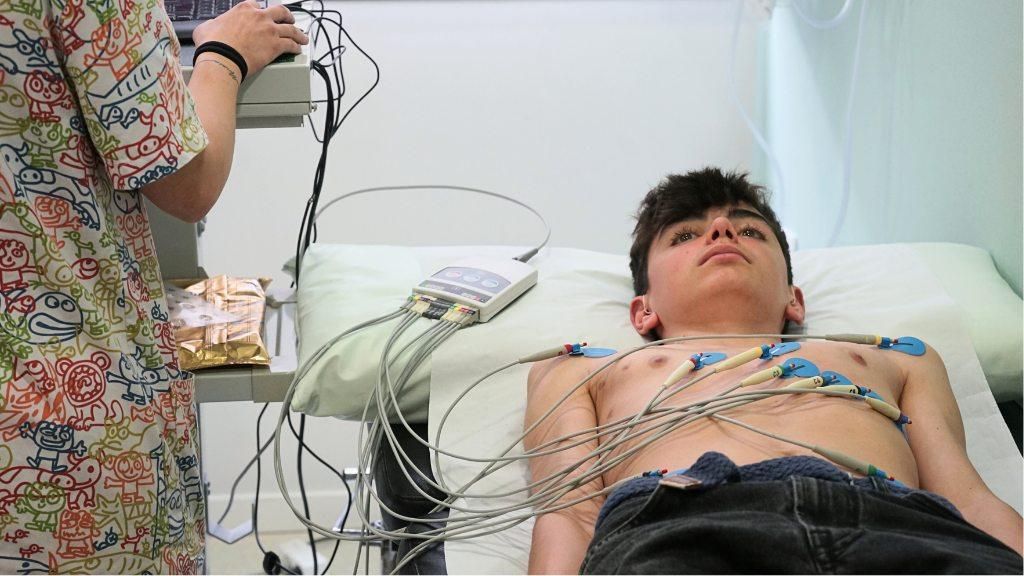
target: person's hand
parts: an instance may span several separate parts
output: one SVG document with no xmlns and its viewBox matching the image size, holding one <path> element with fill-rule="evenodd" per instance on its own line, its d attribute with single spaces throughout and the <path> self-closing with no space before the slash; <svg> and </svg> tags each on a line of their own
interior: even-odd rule
<svg viewBox="0 0 1024 576">
<path fill-rule="evenodd" d="M 294 25 L 295 19 L 291 12 L 283 5 L 275 5 L 264 9 L 260 8 L 255 0 L 246 0 L 214 19 L 207 21 L 196 27 L 193 33 L 193 39 L 197 47 L 207 41 L 217 41 L 229 45 L 240 53 L 248 66 L 248 75 L 254 75 L 283 53 L 299 54 L 302 46 L 308 43 L 308 36 Z"/>
</svg>

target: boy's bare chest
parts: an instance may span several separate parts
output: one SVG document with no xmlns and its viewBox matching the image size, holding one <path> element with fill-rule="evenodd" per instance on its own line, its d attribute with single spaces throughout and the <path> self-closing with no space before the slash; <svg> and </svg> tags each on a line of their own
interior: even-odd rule
<svg viewBox="0 0 1024 576">
<path fill-rule="evenodd" d="M 599 425 L 630 421 L 660 393 L 662 401 L 656 408 L 669 409 L 636 426 L 651 432 L 633 434 L 613 451 L 617 454 L 631 454 L 619 466 L 604 475 L 605 483 L 613 483 L 647 470 L 685 468 L 709 449 L 723 453 L 739 465 L 792 455 L 814 455 L 808 450 L 782 439 L 787 438 L 823 446 L 859 458 L 887 471 L 909 485 L 917 486 L 916 465 L 906 440 L 893 421 L 856 398 L 827 396 L 814 393 L 763 394 L 764 391 L 782 390 L 802 377 L 776 378 L 749 387 L 735 388 L 741 380 L 759 371 L 799 359 L 821 371 L 839 372 L 854 384 L 872 389 L 891 405 L 898 407 L 906 377 L 898 359 L 886 357 L 899 352 L 884 351 L 865 346 L 812 342 L 789 354 L 766 360 L 758 360 L 714 375 L 713 364 L 692 372 L 689 377 L 662 392 L 661 387 L 669 375 L 690 356 L 702 352 L 723 352 L 730 356 L 751 348 L 664 347 L 645 350 L 620 360 L 606 375 L 593 381 L 590 389 Z M 770 437 L 745 429 L 718 417 L 719 415 L 775 435 Z M 692 411 L 680 421 L 678 410 L 688 406 L 707 409 L 699 415 Z M 734 398 L 718 403 L 706 403 L 725 393 Z M 690 385 L 677 395 L 671 393 L 689 381 Z M 751 402 L 736 402 L 736 395 L 745 395 Z M 614 442 L 613 433 L 601 442 Z M 715 418 L 703 417 L 714 412 Z"/>
<path fill-rule="evenodd" d="M 897 353 L 859 345 L 812 342 L 801 344 L 798 350 L 764 360 L 758 359 L 734 369 L 714 374 L 714 363 L 691 372 L 685 379 L 671 387 L 669 392 L 682 386 L 687 387 L 667 400 L 666 405 L 680 405 L 698 402 L 725 393 L 779 389 L 802 378 L 798 375 L 771 379 L 761 384 L 730 391 L 744 378 L 778 365 L 800 364 L 813 371 L 838 373 L 856 385 L 870 388 L 891 404 L 897 405 L 902 392 L 904 376 L 897 363 L 885 356 Z M 710 340 L 699 348 L 694 346 L 665 346 L 644 350 L 620 360 L 603 377 L 595 381 L 591 389 L 600 424 L 638 413 L 659 392 L 667 377 L 682 363 L 695 354 L 717 352 L 732 356 L 749 348 L 716 349 Z M 786 394 L 762 401 L 748 409 L 770 411 L 796 401 L 805 403 L 812 398 L 795 399 Z"/>
</svg>

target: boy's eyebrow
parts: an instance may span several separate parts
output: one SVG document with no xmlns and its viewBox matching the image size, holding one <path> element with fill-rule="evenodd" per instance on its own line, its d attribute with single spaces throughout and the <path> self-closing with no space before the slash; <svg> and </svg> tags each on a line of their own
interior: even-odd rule
<svg viewBox="0 0 1024 576">
<path fill-rule="evenodd" d="M 740 217 L 746 217 L 760 220 L 768 224 L 767 219 L 761 214 L 753 210 L 744 208 L 734 208 L 729 211 L 728 216 L 729 218 Z"/>
<path fill-rule="evenodd" d="M 743 208 L 737 207 L 730 210 L 727 215 L 728 218 L 753 218 L 763 221 L 768 224 L 766 217 L 754 210 L 747 208 Z M 703 216 L 698 217 L 691 217 L 678 220 L 667 225 L 664 229 L 667 229 L 677 225 L 683 223 L 701 220 Z"/>
</svg>

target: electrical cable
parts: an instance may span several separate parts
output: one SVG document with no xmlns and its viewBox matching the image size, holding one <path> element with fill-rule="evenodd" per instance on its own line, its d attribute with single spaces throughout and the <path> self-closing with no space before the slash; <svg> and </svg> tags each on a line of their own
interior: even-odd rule
<svg viewBox="0 0 1024 576">
<path fill-rule="evenodd" d="M 344 337 L 363 329 L 397 317 L 402 311 L 397 311 L 362 323 L 349 329 L 334 337 L 324 346 L 313 354 L 312 360 L 297 371 L 296 377 L 290 390 L 294 391 L 294 384 L 300 380 L 323 354 Z M 264 554 L 264 569 L 271 573 L 267 568 L 278 568 L 292 574 L 285 566 L 281 565 L 278 557 L 264 548 L 259 538 L 258 521 L 259 492 L 261 480 L 261 463 L 257 457 L 256 462 L 256 492 L 253 507 L 253 522 L 257 545 Z M 291 428 L 299 441 L 299 449 L 307 448 L 310 454 L 340 477 L 349 495 L 350 506 L 352 501 L 352 493 L 342 474 L 325 462 L 311 450 L 306 447 L 302 438 Z M 275 446 L 275 468 L 279 468 L 280 462 L 280 446 L 281 422 L 279 422 L 272 439 Z M 257 443 L 259 446 L 259 424 L 269 404 L 265 404 L 257 420 Z M 291 401 L 290 394 L 285 400 L 281 410 L 286 411 Z M 337 552 L 338 545 L 336 544 L 332 558 L 325 570 L 330 566 Z M 348 518 L 350 507 L 346 511 L 343 520 L 343 524 Z M 316 552 L 315 544 L 312 550 L 315 559 Z M 292 505 L 292 513 L 298 514 Z M 291 504 L 290 498 L 285 499 Z"/>
<path fill-rule="evenodd" d="M 355 561 L 352 573 L 355 576 L 358 572 L 358 567 L 362 553 L 365 542 L 359 542 L 357 549 L 357 553 L 355 557 Z M 369 553 L 367 550 L 367 554 Z"/>
<path fill-rule="evenodd" d="M 332 22 L 338 29 L 338 44 L 337 48 L 328 38 L 328 53 L 318 61 L 311 64 L 311 68 L 323 79 L 327 95 L 327 107 L 321 153 L 314 179 L 314 191 L 307 203 L 300 228 L 300 239 L 296 248 L 296 284 L 301 273 L 301 257 L 306 247 L 316 239 L 316 209 L 323 183 L 326 166 L 326 155 L 332 137 L 348 116 L 378 84 L 380 79 L 379 66 L 351 37 L 342 25 L 340 13 L 334 12 L 338 17 L 337 22 Z M 334 96 L 335 90 L 331 83 L 331 79 L 323 65 L 323 58 L 329 58 L 335 61 L 335 54 L 345 49 L 341 45 L 341 33 L 374 65 L 376 77 L 372 86 L 338 119 L 336 106 L 340 106 L 340 100 L 344 91 L 344 76 L 337 66 L 332 67 L 338 95 L 336 100 Z M 320 2 L 321 9 L 318 14 L 300 7 L 296 3 L 289 6 L 293 10 L 307 13 L 318 17 L 314 42 L 321 33 L 328 34 L 322 18 L 325 12 Z M 524 206 L 540 217 L 547 231 L 544 242 L 534 249 L 517 257 L 520 261 L 525 261 L 532 257 L 550 239 L 550 228 L 535 210 L 517 201 L 504 197 L 511 201 Z M 394 442 L 389 433 L 388 442 L 394 447 Z M 300 488 L 304 496 L 304 488 L 300 477 Z M 485 190 L 480 193 L 488 194 Z"/>
<path fill-rule="evenodd" d="M 735 70 L 737 49 L 739 42 L 739 33 L 744 8 L 745 0 L 736 0 L 736 14 L 733 27 L 728 71 L 729 97 L 760 148 L 767 158 L 775 175 L 777 183 L 774 188 L 780 198 L 779 203 L 784 209 L 787 200 L 784 173 L 776 156 L 761 131 L 750 117 L 739 98 Z"/>
<path fill-rule="evenodd" d="M 371 85 L 335 123 L 330 126 L 330 132 L 324 134 L 324 145 L 320 161 L 318 165 L 318 174 L 310 204 L 310 213 L 315 214 L 321 191 L 326 167 L 326 157 L 330 141 L 348 117 L 374 90 L 380 83 L 380 70 L 376 61 L 365 52 L 351 37 L 343 27 L 341 30 L 356 49 L 366 57 L 373 64 L 375 72 L 375 79 Z M 315 238 L 315 217 L 306 230 L 303 251 Z M 326 69 L 321 63 L 311 63 L 325 81 L 325 85 L 329 84 Z M 335 111 L 332 104 L 328 103 L 327 121 L 333 120 Z M 299 258 L 297 261 L 297 275 Z"/>
<path fill-rule="evenodd" d="M 298 384 L 318 361 L 325 354 L 340 340 L 367 327 L 386 322 L 401 316 L 406 316 L 406 320 L 410 319 L 407 311 L 401 309 L 365 322 L 348 329 L 334 337 L 318 349 L 307 362 L 299 367 L 286 393 L 278 419 L 274 441 L 274 467 L 279 489 L 285 502 L 300 521 L 312 528 L 315 532 L 327 537 L 338 538 L 338 534 L 330 530 L 325 530 L 311 522 L 303 522 L 301 514 L 292 501 L 288 492 L 281 463 L 280 452 L 281 429 L 289 411 L 291 401 Z M 362 481 L 363 471 L 360 469 L 358 481 Z M 360 437 L 362 434 L 362 427 L 360 427 Z"/>
<path fill-rule="evenodd" d="M 344 514 L 340 524 L 342 529 L 348 518 L 352 503 L 352 492 L 343 474 L 336 469 L 330 464 L 324 460 L 314 451 L 305 444 L 300 421 L 300 431 L 295 430 L 290 413 L 287 420 L 291 432 L 298 442 L 300 450 L 304 450 L 341 480 L 342 484 L 345 488 L 348 495 L 348 503 Z M 321 574 L 325 574 L 332 564 L 339 548 L 340 544 L 340 540 L 335 540 L 335 545 L 330 558 Z M 314 562 L 314 573 L 316 573 L 316 557 L 315 538 L 311 545 L 313 550 Z M 305 494 L 304 487 L 302 483 L 301 472 L 301 468 L 299 469 L 300 493 Z M 268 446 L 273 439 L 269 439 L 267 443 Z M 311 538 L 312 533 L 307 530 Z"/>
<path fill-rule="evenodd" d="M 271 551 L 268 551 L 263 545 L 259 536 L 259 524 L 258 520 L 259 498 L 261 479 L 260 440 L 260 427 L 263 416 L 270 404 L 265 402 L 256 420 L 256 444 L 258 449 L 258 453 L 256 459 L 256 485 L 252 510 L 252 518 L 253 532 L 258 548 L 264 556 L 262 566 L 267 574 L 278 574 L 277 570 L 283 571 L 288 574 L 295 574 L 281 563 L 279 556 Z"/>
<path fill-rule="evenodd" d="M 305 414 L 300 414 L 299 433 L 295 435 L 298 442 L 296 458 L 296 464 L 300 494 L 302 500 L 304 513 L 306 518 L 311 520 L 307 495 L 305 488 L 302 459 L 304 444 Z M 319 573 L 318 561 L 314 538 L 312 531 L 307 528 L 307 533 L 311 549 L 313 565 L 313 574 Z M 294 434 L 294 428 L 292 430 Z"/>
<path fill-rule="evenodd" d="M 311 38 L 313 46 L 317 46 L 321 33 L 326 38 L 328 51 L 315 59 L 319 63 L 330 68 L 334 79 L 333 85 L 338 98 L 331 98 L 338 108 L 345 92 L 344 73 L 339 61 L 335 56 L 335 52 L 339 57 L 345 51 L 345 47 L 341 43 L 343 24 L 342 14 L 336 10 L 326 10 L 322 1 L 317 1 L 320 9 L 315 12 L 300 6 L 301 2 L 297 2 L 285 5 L 290 11 L 304 13 L 314 18 L 311 27 L 316 26 Z M 330 24 L 337 28 L 336 45 L 331 39 L 325 23 Z M 323 140 L 316 130 L 315 123 L 310 122 L 310 127 L 316 141 L 322 144 Z M 323 103 L 327 101 L 311 101 L 310 102 Z M 332 17 L 328 18 L 329 13 Z"/>
<path fill-rule="evenodd" d="M 314 49 L 322 33 L 327 43 L 328 51 L 311 63 L 311 68 L 323 81 L 327 95 L 323 137 L 317 138 L 315 123 L 310 122 L 314 137 L 322 145 L 314 175 L 313 190 L 304 210 L 296 249 L 295 272 L 295 284 L 298 284 L 301 271 L 301 258 L 309 244 L 315 239 L 315 223 L 311 217 L 315 212 L 325 178 L 328 152 L 333 138 L 349 115 L 379 84 L 380 70 L 375 60 L 356 43 L 344 28 L 341 13 L 333 10 L 327 11 L 322 1 L 316 3 L 320 9 L 316 12 L 301 7 L 302 1 L 288 4 L 290 10 L 305 13 L 313 17 L 316 28 L 313 38 Z M 351 44 L 372 63 L 375 71 L 375 78 L 372 84 L 339 119 L 337 113 L 346 90 L 340 58 L 345 49 L 341 39 L 343 33 Z M 309 515 L 302 464 L 302 452 L 307 451 L 340 478 L 348 491 L 350 506 L 352 501 L 351 491 L 343 476 L 310 449 L 304 442 L 305 414 L 300 417 L 299 431 L 296 435 L 299 445 L 297 453 L 297 465 L 299 486 L 305 513 Z M 307 529 L 313 559 L 313 572 L 318 572 L 318 559 L 313 532 Z M 337 27 L 336 45 L 332 41 L 325 22 Z M 338 549 L 337 542 L 326 570 L 331 565 Z M 327 14 L 335 15 L 336 21 L 326 18 Z M 295 430 L 289 417 L 289 426 L 295 435 Z M 350 509 L 346 509 L 344 516 L 346 520 Z M 275 441 L 279 440 L 279 434 L 275 434 Z M 337 92 L 337 102 L 332 96 Z"/>
<path fill-rule="evenodd" d="M 845 132 L 843 140 L 843 176 L 840 206 L 835 219 L 827 245 L 829 247 L 835 246 L 846 219 L 851 192 L 852 164 L 852 144 L 854 128 L 853 117 L 853 107 L 855 100 L 858 73 L 860 65 L 861 46 L 868 3 L 868 0 L 862 0 L 856 39 L 854 49 L 849 91 L 845 113 Z"/>
<path fill-rule="evenodd" d="M 788 389 L 733 393 L 738 384 L 709 399 L 669 408 L 661 408 L 665 402 L 702 378 L 710 376 L 710 371 L 685 382 L 667 383 L 648 403 L 645 409 L 627 421 L 623 420 L 596 427 L 590 441 L 615 434 L 611 441 L 605 441 L 575 464 L 531 484 L 527 489 L 541 486 L 532 495 L 516 505 L 476 509 L 453 504 L 458 497 L 480 497 L 465 491 L 487 473 L 514 459 L 504 457 L 511 447 L 496 458 L 475 478 L 458 490 L 452 490 L 441 481 L 438 485 L 450 496 L 433 502 L 456 511 L 463 510 L 469 514 L 464 517 L 451 517 L 444 527 L 415 534 L 378 529 L 369 524 L 368 513 L 370 503 L 375 500 L 385 512 L 391 513 L 376 495 L 368 479 L 360 472 L 356 488 L 357 511 L 363 518 L 364 526 L 373 537 L 341 538 L 363 543 L 380 538 L 416 538 L 423 541 L 413 550 L 421 550 L 438 541 L 469 538 L 506 529 L 534 515 L 566 507 L 593 496 L 589 494 L 566 503 L 563 497 L 583 484 L 613 468 L 635 453 L 684 425 L 748 403 L 780 395 L 810 393 L 858 398 L 847 393 L 817 389 Z M 396 397 L 424 357 L 460 327 L 439 322 L 421 333 L 397 352 L 392 353 L 401 336 L 418 316 L 407 312 L 404 319 L 393 331 L 384 347 L 377 390 L 364 405 L 364 422 L 371 406 L 376 402 L 377 416 L 369 425 L 368 440 L 363 437 L 364 429 L 360 430 L 360 470 L 367 469 L 364 465 L 382 441 L 387 441 L 395 454 L 403 473 L 420 493 L 429 498 L 412 480 L 408 467 L 427 481 L 426 474 L 416 468 L 392 436 L 392 431 L 381 423 L 381 416 L 393 410 L 399 421 L 403 420 Z M 647 347 L 689 340 L 716 338 L 703 336 L 677 338 L 645 344 L 608 361 L 562 397 L 562 401 L 601 371 L 626 356 Z M 737 338 L 844 339 L 835 336 L 791 335 L 721 335 L 717 338 Z M 560 401 L 527 429 L 517 442 L 552 414 Z M 391 366 L 403 356 L 408 358 L 405 367 L 393 378 Z M 547 445 L 559 443 L 559 438 L 526 452 L 523 457 L 536 457 Z M 436 434 L 434 444 L 427 447 L 447 454 L 451 452 L 440 448 L 440 434 Z M 578 437 L 575 444 L 588 441 L 586 434 L 574 433 L 569 437 Z M 397 518 L 420 523 L 427 520 L 393 514 Z M 635 440 L 636 444 L 617 453 L 613 451 Z M 586 468 L 574 478 L 566 478 L 574 471 L 578 472 L 581 464 Z M 481 381 L 477 381 L 460 395 L 460 399 Z M 870 338 L 858 336 L 856 342 L 868 343 Z M 407 562 L 416 556 L 411 551 L 402 561 Z M 315 531 L 321 528 L 309 521 L 306 525 Z M 279 462 L 275 460 L 275 470 L 279 472 Z"/>
<path fill-rule="evenodd" d="M 327 43 L 327 53 L 309 62 L 312 71 L 322 79 L 327 96 L 322 137 L 317 135 L 314 122 L 309 122 L 316 140 L 322 144 L 313 179 L 312 191 L 305 206 L 296 243 L 295 283 L 297 283 L 301 273 L 301 260 L 305 250 L 316 239 L 316 225 L 312 217 L 316 210 L 325 179 L 328 154 L 332 140 L 350 114 L 376 89 L 380 81 L 380 68 L 376 61 L 355 41 L 344 27 L 341 13 L 335 10 L 325 10 L 323 2 L 318 2 L 319 9 L 310 10 L 301 6 L 302 1 L 286 4 L 289 10 L 313 16 L 313 32 L 314 52 L 316 41 L 323 37 Z M 340 56 L 345 50 L 341 36 L 373 65 L 374 79 L 371 85 L 344 113 L 339 113 L 342 99 L 346 91 Z M 328 26 L 334 26 L 337 30 L 336 43 L 332 40 Z"/>
<path fill-rule="evenodd" d="M 227 516 L 233 504 L 236 492 L 239 484 L 244 477 L 253 466 L 257 460 L 270 445 L 272 441 L 271 437 L 259 447 L 256 455 L 250 459 L 243 469 L 235 479 L 229 492 L 229 499 L 225 509 L 217 521 L 218 524 L 222 524 L 224 520 Z"/>
<path fill-rule="evenodd" d="M 345 487 L 348 498 L 344 514 L 343 515 L 337 526 L 339 532 L 343 531 L 347 522 L 353 501 L 353 493 L 343 475 L 342 480 L 343 486 Z M 321 575 L 326 575 L 333 564 L 341 543 L 341 540 L 335 540 L 335 543 L 333 551 Z"/>
<path fill-rule="evenodd" d="M 334 124 L 335 101 L 333 96 L 334 90 L 329 78 L 318 60 L 314 60 L 311 64 L 311 70 L 317 73 L 323 80 L 328 97 L 326 101 L 327 109 L 325 120 L 324 139 L 317 138 L 314 123 L 310 121 L 314 136 L 321 145 L 321 152 L 314 175 L 313 192 L 305 207 L 296 248 L 296 277 L 299 273 L 299 257 L 304 249 L 303 241 L 311 212 L 311 203 L 314 197 L 318 196 L 322 185 L 322 177 L 326 162 L 326 155 L 333 132 L 330 127 Z M 314 24 L 319 27 L 313 38 L 313 52 L 316 48 L 316 41 L 319 37 L 319 32 L 324 30 L 322 14 L 319 18 L 312 12 L 301 7 L 296 3 L 287 5 L 290 10 L 302 12 L 314 16 Z M 328 38 L 329 48 L 333 49 L 333 46 Z"/>
<path fill-rule="evenodd" d="M 819 20 L 811 18 L 803 9 L 799 0 L 791 0 L 789 4 L 802 20 L 810 26 L 820 30 L 835 28 L 845 20 L 852 4 L 853 0 L 845 0 L 843 5 L 836 16 L 828 20 Z"/>
<path fill-rule="evenodd" d="M 849 397 L 848 394 L 833 392 L 824 390 L 802 389 L 783 389 L 779 390 L 768 390 L 757 392 L 742 393 L 736 397 L 748 396 L 754 398 L 762 398 L 779 394 L 792 394 L 815 393 L 827 395 L 845 396 Z M 793 443 L 813 450 L 817 453 L 825 456 L 831 458 L 829 452 L 820 450 L 813 446 L 776 435 L 768 434 L 771 437 L 784 441 Z M 704 416 L 711 416 L 722 410 L 733 407 L 728 405 L 724 405 L 713 410 L 702 410 Z M 719 399 L 718 402 L 726 401 L 736 404 L 744 404 L 744 401 L 737 402 L 733 397 L 723 399 Z M 763 431 L 755 430 L 751 427 L 742 423 L 736 422 L 734 423 L 748 428 L 756 432 L 762 433 Z M 533 515 L 552 510 L 549 508 L 544 510 L 534 510 Z M 613 485 L 600 492 L 605 493 L 614 487 Z M 567 505 L 573 505 L 582 500 L 576 500 Z M 609 468 L 617 464 L 617 462 L 610 462 Z M 446 539 L 451 539 L 449 530 L 446 535 Z M 665 431 L 663 435 L 673 431 L 670 429 Z M 582 458 L 581 461 L 586 461 L 590 456 Z M 628 456 L 625 453 L 619 460 Z M 425 542 L 421 546 L 425 546 L 429 543 Z"/>
<path fill-rule="evenodd" d="M 509 196 L 479 188 L 452 185 L 436 184 L 415 184 L 413 185 L 381 186 L 361 189 L 349 192 L 333 198 L 315 213 L 314 222 L 331 206 L 348 198 L 368 193 L 406 191 L 413 190 L 441 190 L 462 191 L 476 193 L 504 200 L 524 208 L 536 216 L 544 227 L 545 231 L 545 237 L 541 243 L 528 251 L 513 258 L 522 262 L 526 262 L 540 251 L 549 241 L 551 234 L 551 229 L 546 220 L 537 210 L 525 203 Z"/>
<path fill-rule="evenodd" d="M 296 438 L 300 450 L 304 450 L 321 464 L 329 470 L 340 479 L 348 494 L 348 505 L 341 521 L 341 527 L 347 521 L 352 501 L 352 493 L 343 474 L 323 459 L 304 442 L 304 437 L 300 418 L 300 429 L 296 432 L 290 413 L 287 421 L 292 435 Z M 337 552 L 340 541 L 336 540 L 334 550 L 322 574 L 326 573 L 332 563 Z M 304 494 L 304 487 L 302 486 L 301 469 L 300 467 L 300 492 Z M 315 561 L 315 538 L 313 543 L 314 557 L 314 568 L 316 568 Z M 274 440 L 271 437 L 264 446 L 268 446 Z"/>
<path fill-rule="evenodd" d="M 849 92 L 845 109 L 845 123 L 842 158 L 843 170 L 841 194 L 838 210 L 830 230 L 826 246 L 831 247 L 836 245 L 847 215 L 851 193 L 853 120 L 852 113 L 856 89 L 863 32 L 868 0 L 863 0 L 859 18 L 857 34 L 854 49 Z M 774 188 L 779 195 L 784 214 L 788 216 L 785 206 L 787 200 L 784 173 L 777 157 L 760 130 L 749 116 L 739 99 L 736 83 L 735 63 L 739 40 L 739 33 L 745 0 L 736 0 L 736 14 L 733 29 L 728 74 L 730 99 L 734 104 L 758 145 L 767 158 L 776 178 L 777 184 Z M 837 27 L 847 19 L 853 0 L 846 0 L 837 15 L 827 20 L 818 20 L 810 17 L 801 5 L 800 0 L 794 0 L 789 4 L 797 15 L 808 25 L 819 30 L 827 30 Z"/>
<path fill-rule="evenodd" d="M 335 131 L 334 125 L 335 105 L 332 97 L 333 92 L 326 69 L 316 61 L 311 62 L 311 68 L 323 79 L 328 98 L 323 142 L 321 147 L 321 151 L 314 174 L 313 191 L 307 202 L 300 229 L 296 250 L 295 283 L 298 284 L 301 272 L 301 261 L 305 250 L 312 241 L 314 226 L 313 218 L 322 188 L 326 167 L 328 150 Z"/>
<path fill-rule="evenodd" d="M 296 251 L 296 284 L 301 269 L 300 262 L 301 255 L 315 236 L 315 224 L 312 219 L 325 178 L 327 156 L 332 139 L 349 115 L 379 84 L 380 70 L 375 60 L 366 53 L 344 28 L 341 12 L 327 9 L 322 1 L 312 2 L 312 10 L 302 7 L 305 2 L 301 1 L 285 4 L 289 10 L 311 16 L 313 20 L 308 29 L 312 37 L 312 51 L 314 55 L 321 38 L 327 43 L 327 52 L 311 61 L 311 68 L 323 81 L 327 94 L 323 138 L 317 137 L 315 123 L 309 122 L 315 138 L 322 146 L 314 175 L 313 191 L 304 211 Z M 344 73 L 341 67 L 341 56 L 345 50 L 342 40 L 342 36 L 373 64 L 376 76 L 369 89 L 364 93 L 339 117 L 341 101 L 345 93 Z M 297 464 L 300 490 L 306 514 L 309 516 L 302 462 L 302 454 L 305 450 L 341 478 L 352 500 L 351 490 L 341 475 L 321 458 L 309 449 L 303 440 L 306 415 L 301 416 L 298 434 L 288 419 L 291 430 L 298 440 Z M 225 518 L 234 500 L 234 494 L 241 479 L 255 462 L 257 469 L 257 490 L 253 504 L 254 528 L 258 526 L 257 521 L 261 464 L 260 457 L 270 442 L 262 446 L 257 441 L 257 454 L 243 470 L 232 486 L 228 504 L 221 518 Z M 288 571 L 273 552 L 268 554 L 263 547 L 256 528 L 257 544 L 266 556 L 273 555 L 272 568 Z M 308 531 L 313 557 L 314 572 L 318 571 L 318 561 L 312 532 Z M 258 426 L 266 409 L 266 404 L 256 422 Z M 332 25 L 336 31 L 335 39 L 331 37 Z M 349 508 L 343 517 L 348 518 Z M 276 433 L 274 439 L 280 439 Z M 337 551 L 337 544 L 332 559 Z"/>
<path fill-rule="evenodd" d="M 293 435 L 306 452 L 315 459 L 322 465 L 329 470 L 345 484 L 345 476 L 330 464 L 324 460 L 303 441 L 300 437 L 300 432 L 296 431 L 289 415 L 287 421 Z M 273 439 L 268 440 L 268 444 L 272 442 Z"/>
<path fill-rule="evenodd" d="M 358 539 L 358 544 L 353 571 L 353 575 L 358 572 L 359 561 L 369 537 L 366 527 L 370 526 L 369 513 L 369 502 L 361 503 L 357 501 L 356 510 L 364 527 L 362 537 Z M 403 319 L 389 337 L 381 357 L 381 362 L 385 367 L 390 364 L 389 353 L 392 345 L 416 319 L 416 315 L 410 312 L 405 314 Z M 366 481 L 364 471 L 367 470 L 364 459 L 360 456 L 357 471 L 356 493 L 358 497 L 360 487 Z M 379 429 L 387 427 L 380 425 L 380 418 L 387 413 L 385 407 L 378 406 L 377 415 L 371 427 L 371 437 L 377 437 Z M 374 396 L 370 396 L 365 404 L 361 421 L 367 421 L 367 414 Z M 363 426 L 360 428 L 358 445 L 362 445 Z M 398 352 L 399 357 L 409 347 L 407 346 Z M 420 337 L 416 337 L 410 344 L 415 343 Z M 368 558 L 369 552 L 368 548 L 366 552 Z"/>
<path fill-rule="evenodd" d="M 257 545 L 261 552 L 265 554 L 268 553 L 261 542 L 257 528 L 258 524 L 259 491 L 261 479 L 261 463 L 258 457 L 256 459 L 256 489 L 252 512 L 253 516 L 254 534 Z M 256 425 L 256 442 L 258 451 L 260 447 L 260 428 L 261 420 L 269 405 L 270 404 L 265 402 L 257 418 Z"/>
</svg>

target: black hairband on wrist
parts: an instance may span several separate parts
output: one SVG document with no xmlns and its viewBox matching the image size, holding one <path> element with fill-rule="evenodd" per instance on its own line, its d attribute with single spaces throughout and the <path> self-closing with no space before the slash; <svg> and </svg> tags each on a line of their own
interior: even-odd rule
<svg viewBox="0 0 1024 576">
<path fill-rule="evenodd" d="M 224 43 L 215 41 L 207 41 L 197 47 L 194 53 L 193 60 L 193 66 L 201 54 L 205 52 L 211 52 L 227 58 L 236 64 L 240 71 L 241 77 L 240 81 L 244 81 L 247 75 L 248 69 L 246 62 L 240 53 L 230 46 Z"/>
</svg>

